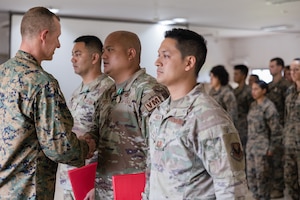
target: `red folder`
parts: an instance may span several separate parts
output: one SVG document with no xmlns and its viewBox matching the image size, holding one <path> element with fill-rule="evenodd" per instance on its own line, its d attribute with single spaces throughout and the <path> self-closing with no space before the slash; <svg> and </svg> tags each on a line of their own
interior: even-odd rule
<svg viewBox="0 0 300 200">
<path fill-rule="evenodd" d="M 128 174 L 116 175 L 112 176 L 114 195 L 114 200 L 141 200 L 141 195 L 144 190 L 145 186 L 145 172 L 141 172 L 141 173 L 132 174 Z"/>
<path fill-rule="evenodd" d="M 68 173 L 73 190 L 74 194 L 76 200 L 83 200 L 88 192 L 92 189 L 94 188 L 95 179 L 96 173 L 97 163 L 91 163 L 91 164 L 84 166 L 80 168 L 73 169 L 68 171 Z"/>
</svg>

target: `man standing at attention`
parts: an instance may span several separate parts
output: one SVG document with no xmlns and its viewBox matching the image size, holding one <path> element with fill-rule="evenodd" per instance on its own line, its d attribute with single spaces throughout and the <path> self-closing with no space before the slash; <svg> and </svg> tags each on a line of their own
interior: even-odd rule
<svg viewBox="0 0 300 200">
<path fill-rule="evenodd" d="M 236 127 L 239 133 L 240 137 L 244 149 L 245 151 L 247 139 L 247 129 L 248 125 L 247 120 L 247 116 L 249 109 L 250 105 L 253 100 L 251 93 L 251 88 L 246 84 L 246 80 L 248 73 L 248 68 L 246 65 L 240 64 L 242 65 L 235 65 L 234 68 L 234 80 L 238 85 L 238 87 L 234 89 L 234 95 L 235 95 L 238 107 L 238 119 L 236 125 Z"/>
<path fill-rule="evenodd" d="M 78 140 L 76 136 L 72 131 L 73 123 L 73 118 L 67 106 L 63 95 L 56 79 L 42 68 L 41 62 L 45 60 L 52 60 L 55 49 L 60 47 L 59 37 L 61 33 L 61 28 L 59 18 L 47 9 L 43 7 L 35 7 L 28 10 L 24 15 L 21 22 L 21 33 L 22 39 L 20 47 L 15 56 L 0 66 L 0 184 L 0 200 L 40 199 L 45 200 L 53 200 L 57 167 L 57 162 L 65 163 L 79 167 L 84 165 L 85 159 L 92 156 L 95 149 L 95 142 L 90 141 L 86 142 Z"/>
<path fill-rule="evenodd" d="M 104 92 L 99 102 L 99 116 L 98 127 L 99 131 L 95 133 L 95 129 L 92 133 L 98 142 L 98 165 L 96 173 L 95 190 L 91 190 L 87 195 L 85 199 L 93 200 L 92 199 L 113 200 L 112 176 L 116 174 L 122 174 L 135 173 L 145 171 L 148 148 L 148 120 L 153 110 L 163 101 L 169 96 L 168 92 L 166 88 L 158 83 L 155 79 L 149 75 L 140 67 L 141 45 L 140 41 L 137 35 L 131 32 L 125 31 L 117 31 L 110 34 L 105 39 L 102 58 L 104 66 L 104 73 L 112 77 L 115 83 L 111 88 Z"/>
<path fill-rule="evenodd" d="M 268 90 L 267 97 L 274 103 L 279 114 L 281 126 L 285 125 L 284 124 L 284 116 L 285 104 L 286 92 L 288 88 L 291 84 L 283 77 L 282 72 L 284 68 L 284 60 L 278 57 L 274 57 L 276 58 L 271 59 L 269 65 L 270 74 L 272 75 L 273 79 L 268 85 Z M 273 187 L 271 191 L 271 198 L 282 198 L 284 194 L 284 187 L 283 164 L 283 148 L 277 147 L 279 148 L 275 149 L 272 157 L 272 185 Z"/>
<path fill-rule="evenodd" d="M 204 86 L 197 83 L 197 76 L 205 61 L 207 52 L 206 41 L 201 35 L 186 29 L 173 29 L 165 33 L 165 38 L 162 42 L 158 52 L 158 57 L 155 63 L 157 67 L 157 81 L 168 87 L 171 96 L 154 110 L 149 120 L 149 136 L 150 156 L 148 165 L 150 168 L 150 179 L 147 179 L 146 191 L 143 195 L 143 199 L 158 200 L 177 200 L 190 199 L 194 200 L 207 199 L 244 199 L 248 192 L 245 171 L 245 162 L 244 155 L 238 133 L 227 112 L 211 97 L 204 90 Z"/>
<path fill-rule="evenodd" d="M 96 107 L 96 103 L 104 91 L 113 85 L 113 80 L 101 72 L 101 60 L 103 44 L 97 36 L 85 35 L 75 39 L 73 48 L 71 61 L 75 72 L 77 74 L 82 78 L 82 82 L 72 95 L 68 105 L 74 119 L 73 132 L 79 137 L 90 130 L 93 125 L 93 118 Z M 60 182 L 61 186 L 64 190 L 64 200 L 73 200 L 75 199 L 68 175 L 68 170 L 74 169 L 74 167 L 63 164 L 60 167 Z M 86 161 L 86 165 L 97 161 L 97 153 L 96 151 L 94 157 Z"/>
</svg>

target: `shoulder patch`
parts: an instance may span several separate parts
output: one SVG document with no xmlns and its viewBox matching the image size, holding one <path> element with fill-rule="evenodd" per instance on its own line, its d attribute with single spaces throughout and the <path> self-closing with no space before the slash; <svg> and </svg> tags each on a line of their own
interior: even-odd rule
<svg viewBox="0 0 300 200">
<path fill-rule="evenodd" d="M 162 104 L 162 100 L 158 97 L 160 96 L 156 96 L 158 95 L 152 97 L 147 101 L 146 101 L 144 105 L 149 112 L 153 111 L 161 102 Z"/>
<path fill-rule="evenodd" d="M 230 153 L 233 158 L 238 161 L 241 161 L 243 158 L 243 153 L 240 143 L 231 143 L 231 151 Z"/>
</svg>

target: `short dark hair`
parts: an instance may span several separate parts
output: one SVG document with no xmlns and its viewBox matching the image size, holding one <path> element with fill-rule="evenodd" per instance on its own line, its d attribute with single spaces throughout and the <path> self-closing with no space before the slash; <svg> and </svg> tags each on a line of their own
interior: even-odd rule
<svg viewBox="0 0 300 200">
<path fill-rule="evenodd" d="M 190 55 L 195 56 L 196 60 L 195 69 L 196 76 L 198 76 L 198 74 L 204 63 L 205 63 L 207 52 L 206 40 L 202 36 L 195 32 L 187 29 L 175 28 L 173 29 L 165 32 L 165 38 L 171 38 L 176 40 L 177 41 L 177 45 L 176 45 L 178 49 L 181 53 L 183 58 Z"/>
<path fill-rule="evenodd" d="M 259 80 L 259 76 L 256 74 L 251 74 L 250 76 L 257 78 L 255 79 L 258 80 Z"/>
<path fill-rule="evenodd" d="M 216 65 L 218 66 L 214 66 L 211 70 L 210 73 L 211 73 L 216 77 L 218 78 L 222 86 L 227 85 L 229 81 L 229 75 L 227 71 L 223 65 Z"/>
<path fill-rule="evenodd" d="M 266 93 L 268 93 L 269 89 L 268 91 L 268 85 L 265 81 L 261 80 L 258 80 L 253 83 L 259 84 L 257 85 L 262 89 L 266 89 Z"/>
<path fill-rule="evenodd" d="M 281 66 L 283 69 L 285 65 L 284 62 L 284 60 L 283 59 L 279 57 L 274 57 L 276 58 L 273 58 L 269 61 L 271 62 L 275 61 L 276 63 L 276 65 Z"/>
<path fill-rule="evenodd" d="M 234 70 L 240 70 L 243 75 L 245 75 L 246 78 L 248 74 L 248 67 L 247 66 L 243 64 L 238 64 L 240 65 L 235 65 L 234 68 Z"/>
<path fill-rule="evenodd" d="M 74 40 L 74 43 L 80 42 L 84 42 L 87 48 L 88 49 L 92 51 L 95 51 L 101 54 L 103 48 L 103 44 L 101 40 L 97 37 L 92 35 L 84 35 L 79 37 Z"/>
</svg>

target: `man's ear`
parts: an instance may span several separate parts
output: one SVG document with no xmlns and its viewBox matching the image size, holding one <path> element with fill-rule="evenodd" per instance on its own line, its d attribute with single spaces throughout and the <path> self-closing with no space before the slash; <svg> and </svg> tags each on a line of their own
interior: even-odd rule
<svg viewBox="0 0 300 200">
<path fill-rule="evenodd" d="M 98 62 L 101 58 L 101 55 L 98 53 L 93 53 L 92 56 L 92 63 L 94 64 Z"/>
<path fill-rule="evenodd" d="M 43 43 L 46 39 L 47 35 L 49 32 L 46 28 L 45 30 L 41 31 L 40 36 L 41 41 L 43 41 Z"/>
<path fill-rule="evenodd" d="M 136 50 L 133 48 L 129 48 L 128 51 L 128 56 L 129 60 L 133 60 L 136 56 Z"/>
<path fill-rule="evenodd" d="M 186 59 L 186 64 L 185 71 L 188 71 L 194 68 L 195 68 L 196 60 L 195 56 L 187 56 Z"/>
</svg>

